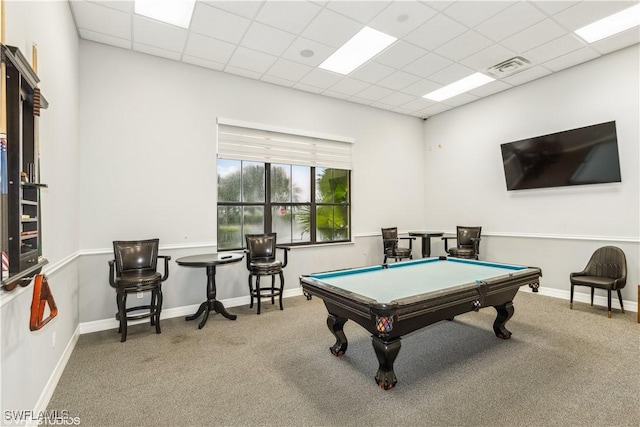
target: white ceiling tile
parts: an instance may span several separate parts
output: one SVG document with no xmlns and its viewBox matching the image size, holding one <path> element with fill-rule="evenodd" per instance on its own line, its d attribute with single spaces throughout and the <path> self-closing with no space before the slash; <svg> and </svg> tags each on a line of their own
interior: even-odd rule
<svg viewBox="0 0 640 427">
<path fill-rule="evenodd" d="M 521 53 L 543 44 L 561 36 L 567 32 L 552 19 L 546 19 L 520 32 L 501 41 L 502 45 L 516 52 Z"/>
<path fill-rule="evenodd" d="M 221 40 L 233 43 L 238 43 L 241 39 L 250 24 L 250 20 L 219 9 L 211 7 L 201 3 L 197 3 L 191 21 L 190 30 L 197 33 Z"/>
<path fill-rule="evenodd" d="M 347 99 L 351 102 L 354 102 L 360 104 L 366 105 L 370 105 L 374 102 L 372 100 L 363 98 L 355 97 L 351 97 Z"/>
<path fill-rule="evenodd" d="M 141 43 L 145 45 L 152 46 L 163 50 L 167 50 L 175 52 L 182 52 L 184 48 L 187 37 L 187 30 L 176 26 L 166 24 L 136 15 L 134 17 L 134 32 L 133 37 L 134 43 Z"/>
<path fill-rule="evenodd" d="M 183 55 L 182 62 L 202 67 L 220 71 L 224 69 L 225 64 L 220 63 L 192 56 L 187 55 Z"/>
<path fill-rule="evenodd" d="M 469 68 L 459 64 L 455 63 L 444 69 L 429 76 L 429 80 L 439 83 L 443 85 L 447 85 L 475 73 L 475 70 Z"/>
<path fill-rule="evenodd" d="M 434 51 L 444 57 L 454 61 L 458 61 L 488 47 L 492 44 L 491 40 L 473 31 L 467 31 L 460 36 L 452 40 Z"/>
<path fill-rule="evenodd" d="M 637 4 L 637 2 L 621 1 L 583 1 L 554 15 L 553 18 L 562 25 L 573 31 L 610 15 Z"/>
<path fill-rule="evenodd" d="M 351 77 L 370 83 L 374 84 L 381 80 L 385 77 L 396 71 L 392 68 L 387 66 L 376 62 L 371 61 L 364 64 L 349 75 Z"/>
<path fill-rule="evenodd" d="M 502 79 L 500 80 L 515 86 L 523 84 L 537 79 L 545 76 L 550 74 L 552 72 L 541 66 L 534 66 L 534 67 L 527 69 Z"/>
<path fill-rule="evenodd" d="M 304 30 L 314 17 L 320 12 L 321 8 L 313 3 L 302 1 L 267 1 L 261 9 L 255 19 L 257 21 L 288 32 L 296 34 Z"/>
<path fill-rule="evenodd" d="M 80 37 L 85 40 L 88 40 L 104 44 L 118 47 L 128 49 L 132 49 L 132 41 L 118 38 L 84 29 L 80 29 L 79 32 Z"/>
<path fill-rule="evenodd" d="M 437 15 L 406 36 L 406 40 L 428 50 L 433 50 L 463 33 L 468 29 L 466 27 L 443 15 Z"/>
<path fill-rule="evenodd" d="M 594 43 L 589 46 L 603 55 L 635 44 L 640 43 L 640 30 L 636 27 L 626 31 Z"/>
<path fill-rule="evenodd" d="M 423 0 L 422 2 L 428 5 L 429 7 L 438 11 L 443 11 L 455 4 L 459 0 Z"/>
<path fill-rule="evenodd" d="M 262 81 L 273 84 L 286 87 L 292 87 L 295 83 L 295 81 L 292 81 L 285 79 L 280 78 L 265 74 L 259 79 Z"/>
<path fill-rule="evenodd" d="M 550 60 L 579 49 L 585 45 L 571 35 L 566 35 L 540 46 L 526 52 L 524 56 L 533 63 L 537 64 L 541 64 Z"/>
<path fill-rule="evenodd" d="M 267 53 L 272 55 L 279 56 L 288 48 L 295 39 L 294 35 L 277 29 L 260 23 L 253 22 L 242 39 L 241 45 L 255 50 Z"/>
<path fill-rule="evenodd" d="M 120 39 L 131 40 L 131 15 L 126 13 L 96 4 L 86 2 L 70 2 L 76 19 L 76 23 L 79 29 L 85 29 L 95 33 L 100 33 Z"/>
<path fill-rule="evenodd" d="M 377 85 L 391 89 L 396 90 L 400 90 L 420 80 L 420 78 L 414 75 L 402 71 L 398 71 L 394 73 L 378 82 Z"/>
<path fill-rule="evenodd" d="M 334 49 L 330 47 L 314 41 L 299 37 L 287 49 L 282 55 L 282 57 L 296 62 L 315 67 L 322 63 L 323 61 L 333 53 Z M 300 53 L 304 51 L 309 51 L 313 53 L 312 56 L 304 56 Z"/>
<path fill-rule="evenodd" d="M 366 24 L 377 15 L 392 2 L 390 1 L 380 1 L 377 0 L 373 1 L 333 1 L 327 3 L 327 8 L 339 13 L 359 22 Z"/>
<path fill-rule="evenodd" d="M 324 89 L 327 89 L 334 85 L 343 78 L 341 75 L 320 69 L 315 68 L 307 74 L 301 79 L 300 78 L 300 83 Z"/>
<path fill-rule="evenodd" d="M 319 94 L 324 91 L 322 90 L 324 89 L 300 83 L 296 83 L 293 87 L 300 90 L 313 93 Z"/>
<path fill-rule="evenodd" d="M 477 31 L 493 40 L 498 41 L 502 40 L 512 35 L 517 33 L 534 24 L 547 18 L 543 13 L 529 4 L 523 2 L 519 2 L 514 5 L 492 17 L 475 27 Z"/>
<path fill-rule="evenodd" d="M 380 102 L 391 106 L 401 106 L 415 99 L 415 97 L 400 92 L 396 92 L 386 97 L 381 99 Z"/>
<path fill-rule="evenodd" d="M 455 3 L 449 7 L 443 13 L 468 27 L 472 28 L 484 21 L 494 16 L 505 9 L 511 6 L 516 2 L 513 1 L 465 1 Z"/>
<path fill-rule="evenodd" d="M 403 68 L 403 71 L 409 72 L 421 77 L 426 77 L 454 63 L 450 60 L 433 53 L 430 53 Z"/>
<path fill-rule="evenodd" d="M 323 10 L 311 23 L 303 32 L 302 36 L 308 39 L 336 48 L 341 46 L 358 32 L 363 27 L 360 23 L 328 10 Z"/>
<path fill-rule="evenodd" d="M 268 76 L 284 79 L 296 82 L 310 72 L 313 68 L 309 66 L 284 59 L 281 58 L 276 61 L 267 72 Z"/>
<path fill-rule="evenodd" d="M 511 88 L 514 86 L 500 80 L 496 80 L 467 92 L 475 96 L 482 97 L 488 96 Z"/>
<path fill-rule="evenodd" d="M 579 1 L 561 0 L 539 0 L 530 2 L 536 7 L 544 12 L 548 15 L 551 16 L 565 9 L 570 7 Z"/>
<path fill-rule="evenodd" d="M 443 104 L 440 103 L 433 105 L 422 110 L 421 112 L 423 117 L 429 117 L 449 110 L 453 108 L 453 107 Z"/>
<path fill-rule="evenodd" d="M 433 101 L 431 101 L 427 99 L 421 97 L 416 99 L 415 99 L 403 105 L 403 107 L 412 111 L 420 111 L 432 105 L 437 104 Z"/>
<path fill-rule="evenodd" d="M 359 92 L 357 95 L 358 98 L 367 99 L 373 101 L 377 101 L 394 93 L 392 90 L 373 85 Z"/>
<path fill-rule="evenodd" d="M 216 1 L 204 1 L 200 0 L 202 3 L 222 9 L 237 15 L 251 19 L 253 19 L 256 15 L 261 6 L 266 2 L 263 1 L 255 1 L 251 0 L 233 1 L 228 0 Z"/>
<path fill-rule="evenodd" d="M 226 64 L 235 50 L 236 46 L 230 43 L 214 39 L 193 33 L 189 37 L 184 51 L 185 55 L 195 57 L 217 63 Z"/>
<path fill-rule="evenodd" d="M 395 1 L 369 22 L 369 26 L 385 33 L 399 38 L 408 34 L 427 20 L 436 15 L 437 12 L 423 4 L 415 1 Z"/>
<path fill-rule="evenodd" d="M 91 2 L 107 7 L 128 13 L 133 13 L 134 9 L 134 1 L 130 0 L 126 1 L 122 0 L 112 1 L 97 1 L 91 0 Z M 77 0 L 74 0 L 73 3 L 77 2 Z"/>
<path fill-rule="evenodd" d="M 182 55 L 178 52 L 168 50 L 152 46 L 134 42 L 133 45 L 133 50 L 151 55 L 158 57 L 161 57 L 178 61 Z"/>
<path fill-rule="evenodd" d="M 330 89 L 333 91 L 341 93 L 350 96 L 354 95 L 370 86 L 370 84 L 362 81 L 347 77 L 343 79 L 334 85 Z"/>
<path fill-rule="evenodd" d="M 421 57 L 427 54 L 427 51 L 411 44 L 400 40 L 392 45 L 383 52 L 375 57 L 375 62 L 399 69 Z"/>
<path fill-rule="evenodd" d="M 463 93 L 456 96 L 446 99 L 441 103 L 454 107 L 466 104 L 474 101 L 480 98 L 479 97 L 472 95 L 468 93 Z"/>
<path fill-rule="evenodd" d="M 258 79 L 261 77 L 261 73 L 253 71 L 238 67 L 227 65 L 224 70 L 225 72 L 252 79 Z"/>
<path fill-rule="evenodd" d="M 428 93 L 436 90 L 442 87 L 442 85 L 430 80 L 423 79 L 401 90 L 403 91 L 401 92 L 416 96 L 421 97 Z"/>
<path fill-rule="evenodd" d="M 336 92 L 331 90 L 325 90 L 327 91 L 323 91 L 322 94 L 328 96 L 339 99 L 345 100 L 351 96 L 340 92 Z"/>
<path fill-rule="evenodd" d="M 589 47 L 585 47 L 551 60 L 541 64 L 546 68 L 553 71 L 559 71 L 599 57 L 600 55 Z"/>
<path fill-rule="evenodd" d="M 235 67 L 251 71 L 262 74 L 274 63 L 277 58 L 274 56 L 242 47 L 238 47 L 229 61 L 227 68 L 231 67 Z"/>
<path fill-rule="evenodd" d="M 461 64 L 478 71 L 481 71 L 518 55 L 514 52 L 497 44 L 489 47 L 460 61 Z"/>
</svg>

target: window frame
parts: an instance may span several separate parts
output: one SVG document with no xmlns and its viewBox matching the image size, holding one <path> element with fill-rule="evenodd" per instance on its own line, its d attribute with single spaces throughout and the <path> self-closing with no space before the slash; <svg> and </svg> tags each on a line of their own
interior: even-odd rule
<svg viewBox="0 0 640 427">
<path fill-rule="evenodd" d="M 347 176 L 347 201 L 336 203 L 318 202 L 316 195 L 316 166 L 310 165 L 298 165 L 278 162 L 278 163 L 263 162 L 249 159 L 243 160 L 218 158 L 217 160 L 234 160 L 240 162 L 240 170 L 242 175 L 244 162 L 257 163 L 264 165 L 264 190 L 265 198 L 264 202 L 242 202 L 242 193 L 239 201 L 221 201 L 217 197 L 216 216 L 216 232 L 219 236 L 220 226 L 218 212 L 220 207 L 239 207 L 243 212 L 245 207 L 262 207 L 264 211 L 263 233 L 273 233 L 273 221 L 272 208 L 278 206 L 284 206 L 288 208 L 296 207 L 309 206 L 310 222 L 309 241 L 281 243 L 290 247 L 323 245 L 341 243 L 348 243 L 352 241 L 352 210 L 351 195 L 352 191 L 351 169 L 341 169 L 322 166 L 318 167 L 326 170 L 331 169 L 345 171 Z M 304 166 L 309 168 L 310 191 L 310 202 L 271 202 L 271 165 L 298 166 Z M 317 230 L 317 210 L 319 206 L 347 207 L 348 234 L 346 238 L 338 240 L 318 241 Z M 241 247 L 218 249 L 220 251 L 229 251 L 245 249 L 245 241 L 241 238 Z"/>
</svg>

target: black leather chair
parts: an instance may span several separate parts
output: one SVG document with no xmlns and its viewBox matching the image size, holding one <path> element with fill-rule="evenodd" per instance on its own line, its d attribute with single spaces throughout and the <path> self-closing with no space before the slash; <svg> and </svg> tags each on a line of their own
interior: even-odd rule
<svg viewBox="0 0 640 427">
<path fill-rule="evenodd" d="M 266 234 L 246 234 L 246 263 L 249 273 L 248 282 L 250 294 L 250 308 L 253 308 L 254 298 L 257 298 L 257 314 L 261 313 L 261 298 L 271 298 L 271 303 L 275 304 L 275 297 L 278 296 L 279 300 L 280 310 L 283 310 L 283 306 L 282 299 L 285 281 L 283 271 L 288 262 L 288 255 L 289 247 L 276 245 L 277 233 L 270 233 Z M 260 288 L 260 276 L 271 276 L 271 286 L 267 288 Z M 284 249 L 284 263 L 276 258 L 276 249 Z M 280 284 L 279 288 L 275 288 L 275 277 L 277 274 L 280 279 Z M 255 276 L 255 290 L 252 282 Z"/>
<path fill-rule="evenodd" d="M 110 267 L 109 282 L 116 291 L 117 309 L 116 318 L 119 322 L 118 332 L 121 333 L 121 342 L 126 341 L 127 333 L 127 321 L 149 317 L 151 325 L 156 327 L 156 333 L 161 333 L 160 324 L 160 317 L 163 300 L 161 285 L 169 276 L 169 261 L 172 257 L 158 255 L 159 239 L 151 239 L 147 240 L 125 241 L 113 241 L 115 259 L 107 261 Z M 151 295 L 150 304 L 131 307 L 127 307 L 127 295 L 150 291 Z M 157 262 L 158 258 L 164 259 L 164 274 L 157 273 Z"/>
<path fill-rule="evenodd" d="M 450 256 L 459 258 L 472 259 L 478 259 L 479 255 L 479 247 L 481 239 L 481 231 L 482 227 L 476 226 L 471 227 L 467 226 L 457 226 L 456 236 L 445 236 L 441 238 L 444 240 L 444 249 Z M 456 246 L 449 248 L 448 241 L 455 238 L 456 242 Z"/>
<path fill-rule="evenodd" d="M 570 273 L 571 292 L 570 293 L 570 308 L 573 309 L 574 286 L 586 286 L 591 287 L 591 306 L 593 306 L 594 292 L 595 288 L 603 289 L 607 289 L 608 316 L 610 319 L 612 314 L 611 303 L 611 291 L 616 289 L 621 308 L 621 313 L 624 313 L 623 301 L 620 290 L 626 286 L 627 271 L 626 258 L 624 253 L 620 248 L 612 246 L 606 246 L 598 249 L 594 252 L 586 266 L 582 271 Z"/>
<path fill-rule="evenodd" d="M 383 263 L 386 264 L 388 259 L 393 259 L 396 261 L 400 261 L 405 258 L 412 259 L 412 242 L 416 237 L 398 237 L 397 227 L 381 228 L 382 233 L 384 257 Z M 399 247 L 399 240 L 408 240 L 408 247 Z"/>
</svg>

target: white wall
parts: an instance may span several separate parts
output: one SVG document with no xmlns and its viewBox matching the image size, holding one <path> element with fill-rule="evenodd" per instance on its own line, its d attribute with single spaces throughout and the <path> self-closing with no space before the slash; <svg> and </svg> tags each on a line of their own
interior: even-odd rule
<svg viewBox="0 0 640 427">
<path fill-rule="evenodd" d="M 626 253 L 628 264 L 628 284 L 623 293 L 625 299 L 637 301 L 636 284 L 640 283 L 639 248 L 640 237 L 639 116 L 639 46 L 628 48 L 433 117 L 425 122 L 425 180 L 426 217 L 430 228 L 453 231 L 456 225 L 482 225 L 484 238 L 480 246 L 484 259 L 522 263 L 541 267 L 544 273 L 542 286 L 569 292 L 569 272 L 582 270 L 594 249 L 609 244 L 621 247 Z M 506 192 L 499 144 L 598 123 L 616 120 L 622 177 L 621 183 Z M 582 292 L 588 292 L 588 288 L 576 288 Z"/>
<path fill-rule="evenodd" d="M 82 40 L 80 46 L 81 89 L 80 230 L 82 251 L 92 254 L 81 258 L 81 322 L 113 318 L 115 307 L 114 293 L 107 281 L 107 259 L 111 258 L 111 241 L 159 236 L 163 252 L 176 257 L 198 252 L 215 251 L 216 231 L 216 118 L 220 117 L 355 138 L 352 204 L 353 233 L 357 236 L 379 234 L 382 226 L 398 226 L 402 231 L 422 227 L 424 206 L 423 129 L 419 119 L 278 86 Z M 320 249 L 297 249 L 291 252 L 291 267 L 286 268 L 287 288 L 298 288 L 298 275 L 295 266 L 308 265 L 307 273 L 321 269 L 321 262 L 333 266 L 365 265 L 372 250 L 378 252 L 374 262 L 382 261 L 380 237 L 361 247 L 368 239 L 360 239 L 356 257 L 352 245 Z M 204 298 L 205 271 L 180 267 L 172 261 L 169 280 L 163 287 L 165 309 L 200 303 Z M 246 296 L 246 267 L 241 263 L 219 269 L 218 299 Z"/>
<path fill-rule="evenodd" d="M 41 181 L 50 186 L 42 191 L 42 224 L 43 254 L 51 263 L 44 268 L 59 312 L 58 316 L 39 331 L 32 332 L 28 329 L 33 286 L 19 287 L 9 293 L 0 290 L 0 357 L 0 409 L 4 421 L 5 410 L 42 410 L 70 351 L 79 324 L 78 309 L 78 280 L 76 260 L 78 249 L 78 198 L 77 191 L 78 173 L 78 38 L 67 2 L 31 2 L 7 1 L 6 6 L 6 44 L 18 47 L 26 58 L 31 60 L 32 44 L 38 44 L 38 74 L 41 80 L 40 87 L 50 107 L 42 111 L 40 119 Z"/>
</svg>

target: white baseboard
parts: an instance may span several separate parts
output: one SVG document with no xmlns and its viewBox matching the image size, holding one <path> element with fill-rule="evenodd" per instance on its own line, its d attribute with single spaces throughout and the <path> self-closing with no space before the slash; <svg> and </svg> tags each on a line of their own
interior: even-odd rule
<svg viewBox="0 0 640 427">
<path fill-rule="evenodd" d="M 570 290 L 561 290 L 553 288 L 540 287 L 538 293 L 542 295 L 563 299 L 569 302 L 570 298 Z M 575 292 L 574 295 L 574 302 L 578 302 L 590 304 L 590 294 L 585 293 Z M 638 303 L 634 301 L 623 300 L 625 311 L 638 312 Z M 607 307 L 607 300 L 606 296 L 594 295 L 594 306 L 598 306 Z M 612 309 L 620 310 L 620 304 L 617 297 L 617 293 L 612 292 Z M 532 290 L 528 287 L 521 287 L 521 291 L 526 289 L 532 292 Z"/>
<path fill-rule="evenodd" d="M 78 326 L 73 333 L 66 347 L 47 382 L 38 400 L 34 409 L 34 414 L 44 414 L 67 364 L 77 343 L 80 334 Z"/>
<path fill-rule="evenodd" d="M 118 328 L 119 323 L 113 318 L 81 323 L 79 324 L 79 333 L 83 334 Z M 200 303 L 192 305 L 172 308 L 163 309 L 161 313 L 161 319 L 166 319 L 191 315 L 199 308 Z M 220 300 L 226 308 L 250 304 L 250 300 L 249 295 L 245 296 Z M 283 298 L 298 296 L 302 295 L 302 289 L 298 287 L 294 289 L 284 289 Z M 148 322 L 145 318 L 137 321 L 129 322 L 131 325 Z"/>
</svg>

